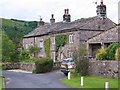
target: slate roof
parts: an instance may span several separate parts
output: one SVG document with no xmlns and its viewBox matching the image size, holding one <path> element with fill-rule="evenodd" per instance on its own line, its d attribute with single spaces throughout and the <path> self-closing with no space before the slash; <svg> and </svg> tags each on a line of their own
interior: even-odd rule
<svg viewBox="0 0 120 90">
<path fill-rule="evenodd" d="M 119 41 L 119 37 L 120 25 L 118 25 L 114 27 L 105 31 L 90 38 L 88 40 L 89 43 L 98 43 L 99 41 L 99 43 L 103 42 L 107 42 L 105 43 L 110 42 L 118 42 Z"/>
<path fill-rule="evenodd" d="M 40 26 L 31 32 L 24 36 L 24 38 L 31 37 L 39 36 L 40 35 L 44 35 L 51 32 L 55 32 L 66 31 L 67 33 L 67 30 L 74 30 L 72 29 L 81 30 L 87 30 L 85 29 L 90 30 L 108 30 L 110 28 L 115 26 L 116 24 L 110 20 L 111 19 L 106 18 L 103 20 L 97 18 L 97 16 L 94 17 L 86 18 L 79 19 L 72 22 L 57 22 L 51 25 L 52 24 L 48 24 L 46 25 Z"/>
</svg>

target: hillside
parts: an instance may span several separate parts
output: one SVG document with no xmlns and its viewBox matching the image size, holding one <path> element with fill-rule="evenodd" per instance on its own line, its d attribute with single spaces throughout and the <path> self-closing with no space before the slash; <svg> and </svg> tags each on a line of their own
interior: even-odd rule
<svg viewBox="0 0 120 90">
<path fill-rule="evenodd" d="M 0 18 L 1 21 L 2 19 L 2 30 L 4 30 L 8 36 L 14 43 L 16 47 L 16 48 L 21 47 L 20 42 L 22 41 L 22 37 L 26 34 L 33 30 L 35 30 L 33 29 L 37 26 L 37 22 L 35 21 L 25 21 L 13 19 L 6 19 Z"/>
</svg>

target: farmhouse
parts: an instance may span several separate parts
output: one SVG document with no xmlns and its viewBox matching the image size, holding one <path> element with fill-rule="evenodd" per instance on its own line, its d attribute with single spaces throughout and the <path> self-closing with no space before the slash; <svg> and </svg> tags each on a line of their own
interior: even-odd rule
<svg viewBox="0 0 120 90">
<path fill-rule="evenodd" d="M 118 36 L 117 38 L 118 33 L 118 29 L 119 25 L 118 26 L 108 18 L 107 19 L 106 10 L 106 5 L 104 5 L 102 0 L 101 1 L 100 5 L 97 5 L 97 11 L 96 9 L 97 16 L 87 18 L 83 18 L 73 21 L 71 21 L 71 16 L 69 13 L 69 9 L 66 9 L 64 10 L 63 21 L 59 22 L 55 22 L 55 19 L 53 13 L 49 24 L 45 24 L 43 20 L 41 18 L 40 21 L 38 23 L 38 27 L 34 30 L 23 37 L 23 45 L 24 49 L 28 49 L 31 46 L 37 46 L 41 49 L 37 56 L 38 57 L 45 57 L 49 56 L 55 61 L 53 62 L 61 61 L 62 58 L 71 57 L 72 57 L 73 52 L 72 49 L 74 47 L 78 48 L 80 44 L 81 45 L 87 46 L 86 47 L 88 51 L 88 54 L 94 57 L 96 52 L 99 48 L 108 46 L 111 42 L 118 42 Z M 47 46 L 46 44 L 47 41 Z"/>
</svg>

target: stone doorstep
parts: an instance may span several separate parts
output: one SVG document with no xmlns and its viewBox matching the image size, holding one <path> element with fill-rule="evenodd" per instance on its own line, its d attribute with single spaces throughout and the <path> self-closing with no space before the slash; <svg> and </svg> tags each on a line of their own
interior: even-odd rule
<svg viewBox="0 0 120 90">
<path fill-rule="evenodd" d="M 33 73 L 31 71 L 27 71 L 18 69 L 13 69 L 15 70 L 6 70 L 9 71 L 16 72 L 27 73 Z"/>
</svg>

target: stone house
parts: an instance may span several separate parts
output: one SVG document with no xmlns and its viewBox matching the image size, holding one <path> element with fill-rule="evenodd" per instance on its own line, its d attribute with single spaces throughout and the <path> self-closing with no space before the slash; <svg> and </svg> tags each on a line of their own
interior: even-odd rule
<svg viewBox="0 0 120 90">
<path fill-rule="evenodd" d="M 102 33 L 107 33 L 111 35 L 109 32 L 115 29 L 116 25 L 116 24 L 109 19 L 106 14 L 106 5 L 104 5 L 102 0 L 101 1 L 100 5 L 97 6 L 97 11 L 96 9 L 97 16 L 87 18 L 83 18 L 73 21 L 71 21 L 71 16 L 69 13 L 69 9 L 66 9 L 64 10 L 63 21 L 59 22 L 55 22 L 54 16 L 52 13 L 52 19 L 51 17 L 50 22 L 49 24 L 45 24 L 44 21 L 43 22 L 41 18 L 38 24 L 38 27 L 34 30 L 23 37 L 23 46 L 26 50 L 27 49 L 32 45 L 37 45 L 42 50 L 38 53 L 38 57 L 46 57 L 45 49 L 44 45 L 44 41 L 49 38 L 50 38 L 51 41 L 50 46 L 50 55 L 54 62 L 59 61 L 61 61 L 61 59 L 67 57 L 71 57 L 73 52 L 72 51 L 72 47 L 74 47 L 79 48 L 77 47 L 81 44 L 87 46 L 90 55 L 94 55 L 95 54 L 91 54 L 92 50 L 90 47 L 94 47 L 94 46 L 96 47 L 95 49 L 101 46 L 96 42 L 97 43 L 93 46 L 93 44 L 91 46 L 92 39 L 93 41 L 95 37 L 102 38 L 98 35 L 102 35 Z M 55 39 L 57 35 L 66 35 L 68 39 L 67 44 L 63 46 L 60 47 L 58 52 L 55 51 L 55 46 L 56 44 Z M 107 42 L 106 39 L 104 42 Z M 106 44 L 108 43 L 104 43 Z M 56 56 L 57 54 L 57 58 Z M 100 43 L 101 45 L 101 42 Z"/>
<path fill-rule="evenodd" d="M 88 39 L 87 44 L 88 52 L 90 56 L 95 56 L 96 51 L 101 48 L 107 48 L 109 44 L 113 43 L 114 42 L 119 42 L 119 38 L 120 40 L 119 35 L 120 29 L 120 25 L 116 25 L 116 26 L 103 32 L 96 35 Z"/>
</svg>

